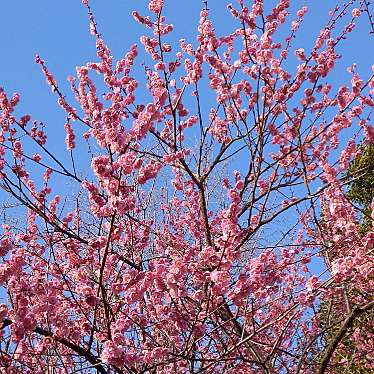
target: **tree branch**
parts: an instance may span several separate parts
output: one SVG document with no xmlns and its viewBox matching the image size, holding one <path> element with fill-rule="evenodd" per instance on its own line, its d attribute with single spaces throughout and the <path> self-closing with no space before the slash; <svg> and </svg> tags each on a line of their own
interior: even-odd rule
<svg viewBox="0 0 374 374">
<path fill-rule="evenodd" d="M 374 301 L 372 301 L 367 304 L 363 306 L 354 307 L 351 312 L 344 321 L 341 326 L 334 338 L 330 343 L 322 359 L 322 362 L 318 371 L 317 374 L 324 374 L 329 364 L 330 360 L 338 345 L 347 333 L 348 329 L 352 327 L 354 320 L 367 311 L 374 307 Z"/>
<path fill-rule="evenodd" d="M 102 361 L 90 352 L 80 346 L 76 344 L 71 342 L 65 338 L 55 336 L 52 332 L 39 327 L 37 327 L 32 331 L 35 333 L 43 336 L 52 338 L 55 341 L 61 344 L 70 349 L 79 355 L 83 357 L 91 364 L 95 367 L 96 371 L 102 374 L 106 374 L 108 373 L 102 364 Z M 14 322 L 8 319 L 4 319 L 1 328 L 2 329 L 10 325 Z"/>
</svg>

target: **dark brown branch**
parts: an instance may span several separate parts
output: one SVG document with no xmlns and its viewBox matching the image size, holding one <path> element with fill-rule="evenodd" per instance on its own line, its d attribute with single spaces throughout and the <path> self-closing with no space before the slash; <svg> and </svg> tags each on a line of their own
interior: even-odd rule
<svg viewBox="0 0 374 374">
<path fill-rule="evenodd" d="M 108 373 L 102 364 L 101 360 L 95 356 L 90 352 L 80 346 L 76 344 L 71 342 L 65 338 L 55 336 L 52 332 L 39 327 L 37 327 L 32 331 L 42 336 L 51 338 L 55 341 L 61 344 L 70 349 L 79 355 L 85 358 L 99 373 L 104 374 Z M 2 324 L 1 329 L 3 329 L 8 326 L 10 326 L 13 322 L 8 319 L 4 319 Z"/>
<path fill-rule="evenodd" d="M 351 312 L 344 321 L 333 339 L 330 343 L 325 352 L 322 359 L 322 362 L 318 371 L 317 374 L 324 374 L 329 364 L 330 360 L 338 345 L 344 337 L 349 329 L 351 328 L 356 318 L 357 318 L 364 313 L 370 309 L 374 308 L 374 301 L 372 301 L 367 304 L 363 306 L 354 307 Z"/>
</svg>

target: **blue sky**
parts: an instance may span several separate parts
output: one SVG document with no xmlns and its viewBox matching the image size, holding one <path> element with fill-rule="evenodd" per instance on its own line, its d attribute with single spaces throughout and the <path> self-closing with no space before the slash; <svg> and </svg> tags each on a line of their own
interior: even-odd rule
<svg viewBox="0 0 374 374">
<path fill-rule="evenodd" d="M 61 1 L 39 0 L 33 1 L 14 0 L 3 1 L 0 7 L 1 52 L 0 67 L 0 83 L 8 92 L 17 91 L 22 94 L 22 108 L 41 120 L 58 122 L 58 113 L 63 114 L 55 105 L 55 99 L 45 84 L 39 68 L 34 62 L 34 57 L 38 53 L 43 57 L 67 94 L 68 88 L 66 77 L 70 74 L 74 74 L 76 66 L 95 59 L 94 41 L 88 31 L 88 22 L 86 12 L 80 0 L 67 0 Z M 147 0 L 91 0 L 92 5 L 99 27 L 114 55 L 119 58 L 128 48 L 145 30 L 134 21 L 130 14 L 134 8 L 144 12 L 147 5 Z M 166 15 L 176 27 L 174 38 L 177 40 L 181 38 L 192 39 L 195 30 L 202 1 L 198 0 L 181 1 L 177 0 L 166 0 Z M 336 1 L 326 0 L 301 1 L 295 0 L 294 6 L 310 5 L 310 12 L 307 16 L 305 27 L 299 38 L 295 41 L 294 48 L 308 45 L 318 32 L 318 25 L 322 25 L 327 16 L 328 9 L 333 7 Z M 349 43 L 345 49 L 347 62 L 353 58 L 367 70 L 373 59 L 369 45 L 370 39 L 367 33 L 367 21 L 364 17 L 361 27 L 355 30 Z M 211 0 L 209 4 L 218 30 L 224 29 L 228 26 L 225 7 L 227 0 Z M 272 5 L 276 1 L 266 0 L 266 5 Z"/>
</svg>

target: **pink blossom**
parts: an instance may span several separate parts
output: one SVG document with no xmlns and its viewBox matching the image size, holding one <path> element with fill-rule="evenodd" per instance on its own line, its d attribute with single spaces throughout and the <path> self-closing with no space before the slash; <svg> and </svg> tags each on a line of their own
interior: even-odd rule
<svg viewBox="0 0 374 374">
<path fill-rule="evenodd" d="M 71 95 L 65 92 L 39 55 L 35 59 L 65 116 L 63 128 L 68 155 L 57 151 L 60 144 L 49 124 L 36 121 L 22 111 L 19 93 L 8 95 L 0 88 L 0 174 L 5 221 L 0 236 L 0 282 L 5 302 L 0 305 L 1 365 L 8 372 L 46 373 L 51 371 L 149 372 L 164 374 L 203 371 L 211 373 L 301 372 L 307 374 L 318 372 L 334 334 L 354 313 L 372 310 L 374 233 L 370 224 L 362 228 L 363 209 L 347 193 L 352 184 L 351 165 L 374 138 L 370 117 L 374 103 L 372 78 L 359 63 L 360 48 L 356 48 L 357 65 L 346 52 L 351 46 L 349 40 L 360 12 L 371 13 L 363 6 L 352 11 L 353 1 L 333 9 L 322 30 L 307 30 L 318 37 L 305 50 L 294 45 L 303 31 L 307 7 L 294 8 L 289 0 L 238 2 L 227 5 L 227 14 L 217 22 L 214 6 L 198 8 L 195 26 L 186 13 L 182 15 L 195 33 L 177 41 L 181 25 L 169 23 L 168 1 L 150 0 L 131 13 L 143 33 L 138 40 L 123 40 L 129 47 L 120 55 L 111 51 L 104 38 L 106 25 L 97 25 L 93 9 L 83 0 L 96 53 L 92 62 L 81 63 L 68 79 Z M 345 366 L 365 365 L 363 370 L 373 367 L 372 340 L 366 319 L 356 318 L 353 333 L 345 335 L 329 359 L 326 371 L 334 372 Z M 320 311 L 327 305 L 331 308 L 329 322 Z M 352 81 L 345 83 L 346 67 Z M 336 352 L 347 354 L 344 362 Z M 297 61 L 288 60 L 293 52 Z"/>
<path fill-rule="evenodd" d="M 361 11 L 357 8 L 356 8 L 352 10 L 352 16 L 355 17 L 359 17 L 361 15 Z"/>
</svg>

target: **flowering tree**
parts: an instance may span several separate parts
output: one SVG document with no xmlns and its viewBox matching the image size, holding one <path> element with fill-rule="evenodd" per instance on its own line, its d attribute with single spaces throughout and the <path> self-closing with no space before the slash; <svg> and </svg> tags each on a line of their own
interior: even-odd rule
<svg viewBox="0 0 374 374">
<path fill-rule="evenodd" d="M 18 113 L 19 94 L 10 97 L 1 89 L 0 175 L 2 189 L 28 211 L 24 223 L 4 224 L 0 245 L 1 323 L 0 366 L 5 373 L 325 373 L 335 373 L 357 361 L 366 369 L 374 368 L 374 341 L 372 317 L 362 329 L 355 321 L 374 310 L 373 224 L 361 235 L 358 209 L 346 195 L 346 188 L 356 176 L 345 173 L 362 149 L 358 144 L 374 144 L 374 129 L 370 124 L 374 76 L 361 77 L 354 64 L 349 69 L 351 84 L 336 85 L 331 77 L 340 57 L 339 50 L 361 17 L 374 30 L 368 0 L 352 0 L 330 11 L 330 17 L 310 50 L 298 49 L 292 44 L 309 9 L 304 6 L 294 12 L 289 0 L 281 0 L 268 9 L 262 0 L 242 1 L 227 6 L 227 16 L 234 28 L 222 36 L 213 26 L 207 1 L 203 2 L 195 41 L 168 44 L 173 27 L 163 15 L 164 0 L 149 0 L 149 13 L 134 11 L 132 16 L 148 30 L 141 38 L 142 49 L 133 44 L 123 58 L 115 62 L 97 27 L 88 0 L 82 0 L 89 16 L 91 32 L 96 41 L 97 61 L 77 68 L 77 78 L 68 78 L 77 104 L 66 97 L 41 57 L 35 58 L 66 115 L 66 147 L 72 161 L 66 164 L 54 150 L 41 123 Z M 341 360 L 342 341 L 349 335 L 356 349 Z M 322 303 L 341 316 L 320 322 Z M 72 183 L 73 198 L 60 189 L 63 179 Z M 147 61 L 142 77 L 139 72 L 143 59 Z"/>
</svg>

